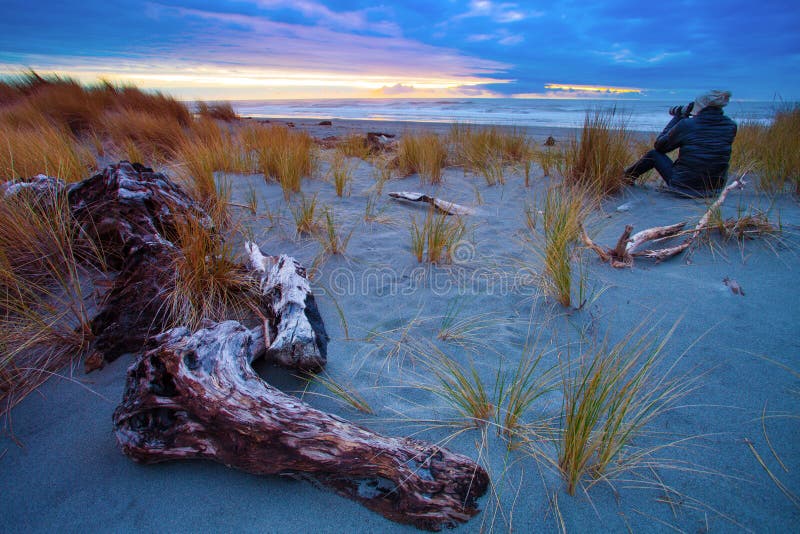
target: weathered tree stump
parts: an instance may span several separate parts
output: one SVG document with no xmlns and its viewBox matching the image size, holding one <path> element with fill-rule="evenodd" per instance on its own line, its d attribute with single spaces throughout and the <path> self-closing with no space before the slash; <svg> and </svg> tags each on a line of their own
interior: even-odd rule
<svg viewBox="0 0 800 534">
<path fill-rule="evenodd" d="M 478 512 L 476 499 L 485 493 L 489 481 L 485 470 L 468 458 L 418 440 L 381 436 L 337 417 L 319 411 L 265 383 L 251 368 L 251 360 L 257 356 L 259 329 L 252 331 L 230 320 L 193 333 L 184 328 L 174 329 L 156 339 L 157 345 L 142 355 L 129 370 L 124 398 L 114 414 L 115 433 L 124 453 L 143 464 L 190 458 L 210 459 L 257 475 L 276 474 L 310 479 L 329 487 L 392 520 L 435 531 L 466 521 Z"/>
</svg>

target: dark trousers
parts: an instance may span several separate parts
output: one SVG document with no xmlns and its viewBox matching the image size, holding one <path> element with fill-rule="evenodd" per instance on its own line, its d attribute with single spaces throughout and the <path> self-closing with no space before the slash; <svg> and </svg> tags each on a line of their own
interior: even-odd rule
<svg viewBox="0 0 800 534">
<path fill-rule="evenodd" d="M 651 169 L 655 168 L 669 186 L 673 176 L 673 161 L 666 155 L 653 149 L 646 153 L 642 158 L 625 170 L 625 175 L 635 179 Z"/>
</svg>

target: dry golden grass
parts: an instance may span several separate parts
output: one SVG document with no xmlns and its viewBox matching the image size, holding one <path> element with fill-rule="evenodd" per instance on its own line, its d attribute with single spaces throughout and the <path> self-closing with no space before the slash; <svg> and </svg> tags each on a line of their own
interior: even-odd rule
<svg viewBox="0 0 800 534">
<path fill-rule="evenodd" d="M 209 103 L 200 101 L 196 103 L 196 109 L 197 115 L 203 118 L 219 120 L 227 122 L 231 122 L 239 119 L 230 102 L 215 102 Z"/>
<path fill-rule="evenodd" d="M 447 159 L 447 150 L 441 138 L 434 133 L 404 134 L 400 140 L 398 150 L 398 162 L 400 173 L 407 175 L 418 173 L 421 179 L 433 184 L 440 183 L 442 171 Z"/>
<path fill-rule="evenodd" d="M 627 120 L 618 113 L 615 107 L 587 112 L 579 136 L 572 138 L 564 150 L 563 175 L 565 182 L 570 185 L 578 185 L 593 190 L 598 197 L 615 193 L 625 186 L 624 169 L 631 159 L 631 134 L 628 129 Z"/>
<path fill-rule="evenodd" d="M 30 177 L 41 173 L 59 177 L 69 182 L 78 181 L 86 176 L 89 170 L 95 167 L 96 163 L 89 150 L 77 142 L 69 132 L 47 124 L 32 127 L 12 128 L 0 123 L 0 179 L 7 179 L 19 177 Z"/>
<path fill-rule="evenodd" d="M 366 136 L 360 134 L 352 133 L 346 135 L 336 143 L 336 150 L 348 157 L 353 157 L 365 160 L 369 158 L 370 154 L 370 151 Z"/>
<path fill-rule="evenodd" d="M 304 176 L 311 176 L 314 166 L 313 138 L 306 132 L 297 132 L 281 125 L 250 125 L 242 130 L 242 139 L 247 150 L 255 154 L 258 167 L 265 177 L 277 180 L 280 184 L 286 197 L 301 190 L 301 181 Z"/>
<path fill-rule="evenodd" d="M 177 155 L 178 147 L 185 141 L 185 133 L 181 124 L 177 121 L 147 112 L 124 109 L 106 113 L 102 119 L 102 130 L 107 133 L 117 146 L 124 147 L 133 143 L 146 158 L 147 156 L 147 161 L 172 159 Z"/>
<path fill-rule="evenodd" d="M 753 122 L 743 122 L 739 127 L 732 151 L 731 168 L 733 172 L 742 172 L 754 163 L 755 171 L 759 178 L 757 184 L 760 189 L 773 193 L 783 191 L 787 185 L 793 187 L 796 193 L 800 193 L 800 130 L 800 106 L 776 111 L 771 124 L 765 125 Z"/>
<path fill-rule="evenodd" d="M 484 127 L 474 127 L 462 124 L 456 124 L 451 127 L 449 138 L 454 164 L 463 166 L 465 170 L 482 173 L 488 184 L 504 183 L 503 166 L 515 164 L 521 164 L 525 167 L 526 185 L 529 180 L 529 165 L 533 154 L 531 143 L 523 131 L 514 128 Z"/>
<path fill-rule="evenodd" d="M 249 315 L 252 305 L 259 299 L 257 283 L 243 267 L 234 253 L 231 240 L 227 239 L 220 233 L 204 227 L 200 221 L 189 218 L 176 225 L 176 243 L 180 250 L 173 260 L 176 277 L 175 285 L 166 296 L 167 313 L 177 325 L 187 325 L 191 328 L 198 328 L 205 319 L 217 321 L 233 318 L 241 319 Z"/>
<path fill-rule="evenodd" d="M 420 226 L 415 219 L 412 219 L 411 228 L 411 244 L 412 252 L 419 262 L 426 261 L 432 263 L 449 263 L 452 259 L 453 248 L 464 236 L 466 232 L 466 226 L 460 218 L 430 208 Z"/>
<path fill-rule="evenodd" d="M 24 191 L 0 201 L 0 255 L 0 401 L 0 413 L 7 411 L 50 376 L 71 361 L 75 361 L 83 355 L 92 337 L 89 325 L 96 294 L 87 292 L 88 279 L 99 274 L 104 267 L 104 255 L 83 232 L 71 216 L 65 194 L 35 196 Z"/>
<path fill-rule="evenodd" d="M 352 177 L 353 167 L 347 159 L 346 155 L 337 150 L 333 152 L 330 164 L 330 175 L 335 188 L 336 196 L 343 197 L 346 192 L 349 196 L 349 184 L 352 182 L 353 176 Z"/>
</svg>

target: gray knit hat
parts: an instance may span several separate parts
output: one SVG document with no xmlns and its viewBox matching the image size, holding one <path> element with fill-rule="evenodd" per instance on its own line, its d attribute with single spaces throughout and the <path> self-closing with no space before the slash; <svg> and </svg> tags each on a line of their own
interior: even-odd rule
<svg viewBox="0 0 800 534">
<path fill-rule="evenodd" d="M 693 114 L 697 114 L 703 109 L 707 107 L 717 107 L 722 108 L 728 104 L 731 96 L 731 91 L 712 90 L 707 93 L 701 95 L 696 98 L 693 109 Z"/>
</svg>

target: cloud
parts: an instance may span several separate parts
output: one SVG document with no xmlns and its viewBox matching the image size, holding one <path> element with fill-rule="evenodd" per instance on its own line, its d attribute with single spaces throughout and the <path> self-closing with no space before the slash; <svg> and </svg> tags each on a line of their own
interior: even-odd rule
<svg viewBox="0 0 800 534">
<path fill-rule="evenodd" d="M 469 5 L 469 10 L 454 17 L 454 20 L 477 17 L 487 17 L 498 23 L 505 24 L 523 21 L 530 18 L 540 17 L 544 15 L 543 11 L 527 10 L 519 7 L 518 3 L 505 2 L 497 3 L 490 0 L 472 0 Z"/>
<path fill-rule="evenodd" d="M 576 92 L 595 94 L 612 94 L 616 95 L 627 94 L 639 94 L 643 93 L 643 89 L 639 88 L 611 86 L 576 84 L 545 83 L 545 89 L 553 90 L 557 91 Z"/>
<path fill-rule="evenodd" d="M 335 11 L 321 3 L 309 0 L 297 0 L 290 2 L 283 0 L 253 0 L 255 5 L 266 10 L 273 10 L 286 9 L 298 12 L 308 19 L 319 22 L 328 27 L 336 28 L 344 30 L 368 30 L 375 33 L 398 36 L 402 33 L 400 27 L 394 22 L 383 20 L 374 21 L 369 18 L 370 12 L 379 12 L 378 7 L 352 11 Z"/>
</svg>

